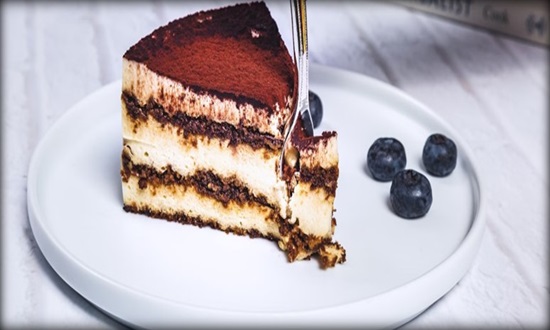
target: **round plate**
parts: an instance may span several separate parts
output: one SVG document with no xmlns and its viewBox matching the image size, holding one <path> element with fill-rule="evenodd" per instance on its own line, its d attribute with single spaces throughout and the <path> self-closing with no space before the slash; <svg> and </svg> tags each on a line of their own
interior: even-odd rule
<svg viewBox="0 0 550 330">
<path fill-rule="evenodd" d="M 362 325 L 385 327 L 398 326 L 420 313 L 450 290 L 469 269 L 481 241 L 484 223 L 480 181 L 468 149 L 456 132 L 423 105 L 391 86 L 358 74 L 312 64 L 309 85 L 322 99 L 325 115 L 320 130 L 337 130 L 340 159 L 340 175 L 335 203 L 337 224 L 335 237 L 347 250 L 347 263 L 323 271 L 315 260 L 290 263 L 274 242 L 233 235 L 210 229 L 183 225 L 123 212 L 120 176 L 121 132 L 120 81 L 108 85 L 87 97 L 62 116 L 48 132 L 34 152 L 28 175 L 28 210 L 33 232 L 40 248 L 51 266 L 70 286 L 95 305 L 123 322 L 142 327 L 174 326 L 315 325 L 323 326 Z M 416 220 L 405 220 L 395 215 L 388 204 L 390 183 L 376 182 L 365 168 L 367 150 L 377 137 L 388 136 L 396 137 L 404 144 L 408 160 L 407 167 L 426 173 L 421 161 L 421 153 L 426 138 L 437 131 L 454 139 L 459 151 L 459 161 L 453 173 L 444 179 L 428 176 L 433 190 L 433 204 L 427 216 Z"/>
</svg>

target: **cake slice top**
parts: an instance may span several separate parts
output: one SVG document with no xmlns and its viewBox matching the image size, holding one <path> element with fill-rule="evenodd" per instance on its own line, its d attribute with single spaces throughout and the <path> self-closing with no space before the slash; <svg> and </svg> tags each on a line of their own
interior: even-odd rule
<svg viewBox="0 0 550 330">
<path fill-rule="evenodd" d="M 261 2 L 242 4 L 207 11 L 203 11 L 175 20 L 144 37 L 124 54 L 125 59 L 144 64 L 152 71 L 181 83 L 199 94 L 206 92 L 219 98 L 235 100 L 238 104 L 247 103 L 259 108 L 263 108 L 272 113 L 289 107 L 293 96 L 296 76 L 294 64 L 280 35 L 277 26 L 265 4 Z"/>
</svg>

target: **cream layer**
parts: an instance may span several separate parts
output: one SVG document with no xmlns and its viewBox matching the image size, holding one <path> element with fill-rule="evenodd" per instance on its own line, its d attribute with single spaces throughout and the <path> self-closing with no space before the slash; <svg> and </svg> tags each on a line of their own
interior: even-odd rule
<svg viewBox="0 0 550 330">
<path fill-rule="evenodd" d="M 291 212 L 290 223 L 298 223 L 301 230 L 306 233 L 321 237 L 331 238 L 334 230 L 332 222 L 333 214 L 333 208 L 334 196 L 329 196 L 324 189 L 312 189 L 311 184 L 304 182 L 300 182 L 296 186 L 290 199 L 289 206 Z"/>
<path fill-rule="evenodd" d="M 298 148 L 300 156 L 300 166 L 312 168 L 319 166 L 326 169 L 336 166 L 338 166 L 339 162 L 337 139 L 337 135 L 326 138 L 319 139 L 313 147 L 305 148 L 296 147 Z"/>
<path fill-rule="evenodd" d="M 175 185 L 169 186 L 148 186 L 143 189 L 139 188 L 139 179 L 131 175 L 126 182 L 122 182 L 124 204 L 135 207 L 139 210 L 148 210 L 166 215 L 183 214 L 189 217 L 199 218 L 206 222 L 216 222 L 221 230 L 227 230 L 231 228 L 239 228 L 247 230 L 255 230 L 267 237 L 280 238 L 279 227 L 275 214 L 271 208 L 252 202 L 241 206 L 231 201 L 227 206 L 216 200 L 201 194 L 193 187 L 188 187 Z"/>
<path fill-rule="evenodd" d="M 272 112 L 266 108 L 256 108 L 247 103 L 239 104 L 234 100 L 222 99 L 212 95 L 203 95 L 195 93 L 187 86 L 166 77 L 161 76 L 150 70 L 144 64 L 123 58 L 122 90 L 132 93 L 143 106 L 152 99 L 171 113 L 181 111 L 192 117 L 203 117 L 219 123 L 229 123 L 236 127 L 240 125 L 256 129 L 260 132 L 269 134 L 277 138 L 282 138 L 282 129 L 286 120 L 291 116 L 289 106 L 291 99 L 291 94 L 287 99 L 287 104 L 282 105 L 278 104 L 270 105 L 274 108 Z"/>
<path fill-rule="evenodd" d="M 334 196 L 327 194 L 325 189 L 312 189 L 310 182 L 299 182 L 295 187 L 288 206 L 291 212 L 288 218 L 279 214 L 276 214 L 291 224 L 297 224 L 297 226 L 303 233 L 323 238 L 330 238 L 334 231 L 334 225 L 332 220 Z M 132 166 L 146 166 L 151 167 L 161 174 L 165 168 L 156 168 L 151 161 L 147 162 L 150 156 L 144 156 L 148 159 L 141 157 L 137 157 L 128 152 Z M 268 208 L 274 214 L 276 210 L 268 206 L 263 206 Z M 124 201 L 127 202 L 127 196 L 123 195 Z M 285 205 L 275 205 L 279 207 L 288 207 Z M 195 173 L 188 173 L 187 175 L 191 176 Z M 214 173 L 214 169 L 208 169 Z M 173 165 L 169 166 L 174 170 Z M 204 185 L 209 185 L 205 181 Z M 183 186 L 179 188 L 185 190 Z M 177 195 L 172 196 L 177 199 Z M 267 219 L 261 219 L 262 222 Z M 136 154 L 141 156 L 141 153 Z"/>
<path fill-rule="evenodd" d="M 250 192 L 257 196 L 265 196 L 267 202 L 280 207 L 280 214 L 281 218 L 287 218 L 288 200 L 286 183 L 277 176 L 278 153 L 261 148 L 256 150 L 247 145 L 230 146 L 228 140 L 195 135 L 185 138 L 182 133 L 177 134 L 179 129 L 170 124 L 162 125 L 150 116 L 144 121 L 134 122 L 128 114 L 123 103 L 123 115 L 122 119 L 124 147 L 129 153 L 134 163 L 148 165 L 161 172 L 169 165 L 178 173 L 183 176 L 188 176 L 199 170 L 209 170 L 223 178 L 235 177 L 249 188 Z"/>
<path fill-rule="evenodd" d="M 189 218 L 199 219 L 203 224 L 209 224 L 217 229 L 239 233 L 255 233 L 267 238 L 277 239 L 279 247 L 287 252 L 290 261 L 306 259 L 313 254 L 318 253 L 324 258 L 333 259 L 332 266 L 337 262 L 342 262 L 345 258 L 345 250 L 336 243 L 330 242 L 331 232 L 323 236 L 319 236 L 304 232 L 300 226 L 294 227 L 288 227 L 282 231 L 276 215 L 271 208 L 254 202 L 250 202 L 242 205 L 234 202 L 225 205 L 215 199 L 201 194 L 193 186 L 172 185 L 168 186 L 160 185 L 148 185 L 144 188 L 139 188 L 139 179 L 135 176 L 130 176 L 122 184 L 124 204 L 131 207 L 139 213 L 148 213 L 161 215 L 162 218 L 171 219 L 183 215 Z M 309 244 L 317 247 L 312 250 L 308 248 Z"/>
</svg>

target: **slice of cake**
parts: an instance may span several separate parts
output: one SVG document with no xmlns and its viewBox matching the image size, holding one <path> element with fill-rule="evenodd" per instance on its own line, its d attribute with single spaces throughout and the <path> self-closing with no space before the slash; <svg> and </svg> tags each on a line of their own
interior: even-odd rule
<svg viewBox="0 0 550 330">
<path fill-rule="evenodd" d="M 283 131 L 295 102 L 297 78 L 295 66 L 282 40 L 276 25 L 264 3 L 252 3 L 201 12 L 174 21 L 154 31 L 129 49 L 123 56 L 122 103 L 123 144 L 121 174 L 122 178 L 124 210 L 187 224 L 210 227 L 235 234 L 267 238 L 277 242 L 279 247 L 286 252 L 289 261 L 307 259 L 318 254 L 323 269 L 345 261 L 345 250 L 331 239 L 337 222 L 333 218 L 333 207 L 339 171 L 336 132 L 327 132 L 315 137 L 306 137 L 299 121 L 291 139 L 292 147 L 286 158 L 283 175 L 279 175 L 279 162 L 284 140 Z"/>
</svg>

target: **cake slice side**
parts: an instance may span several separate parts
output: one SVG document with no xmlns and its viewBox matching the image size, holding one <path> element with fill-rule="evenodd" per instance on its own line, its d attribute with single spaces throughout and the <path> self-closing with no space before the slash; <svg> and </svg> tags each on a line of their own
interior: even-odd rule
<svg viewBox="0 0 550 330">
<path fill-rule="evenodd" d="M 124 208 L 128 211 L 202 227 L 207 226 L 224 231 L 254 237 L 263 237 L 276 241 L 290 261 L 306 259 L 318 254 L 323 269 L 345 261 L 345 250 L 331 239 L 337 222 L 333 218 L 333 208 L 338 176 L 338 157 L 335 133 L 312 138 L 296 138 L 293 142 L 299 151 L 300 166 L 292 171 L 292 177 L 281 178 L 278 173 L 279 157 L 282 149 L 284 124 L 289 120 L 294 103 L 297 78 L 295 67 L 265 4 L 251 3 L 202 12 L 174 21 L 145 37 L 127 51 L 123 58 L 122 114 L 123 132 L 123 146 L 121 168 Z"/>
<path fill-rule="evenodd" d="M 285 171 L 292 187 L 292 191 L 289 201 L 289 207 L 291 215 L 288 221 L 298 226 L 302 231 L 312 233 L 316 236 L 326 239 L 321 243 L 309 249 L 319 255 L 322 268 L 332 267 L 337 263 L 344 263 L 346 259 L 346 250 L 337 242 L 332 242 L 332 237 L 335 231 L 336 225 L 334 203 L 338 184 L 339 170 L 339 160 L 337 138 L 337 132 L 324 132 L 319 136 L 306 136 L 302 121 L 298 120 L 291 137 L 291 148 L 296 151 L 296 158 L 291 162 L 287 162 Z M 302 259 L 299 253 L 296 258 Z"/>
<path fill-rule="evenodd" d="M 289 183 L 279 178 L 277 171 L 280 150 L 253 149 L 249 144 L 228 145 L 230 140 L 192 134 L 185 137 L 186 126 L 177 127 L 169 122 L 160 122 L 149 113 L 133 119 L 126 109 L 127 105 L 123 101 L 123 131 L 125 135 L 121 169 L 125 210 L 178 222 L 210 227 L 228 232 L 255 237 L 265 237 L 279 242 L 279 247 L 285 251 L 290 261 L 306 259 L 325 250 L 324 246 L 330 246 L 335 224 L 332 216 L 338 170 L 337 161 L 336 135 L 315 139 L 316 143 L 299 146 L 301 151 L 301 166 L 289 195 Z M 345 258 L 338 256 L 330 258 L 336 262 L 343 262 Z"/>
</svg>

